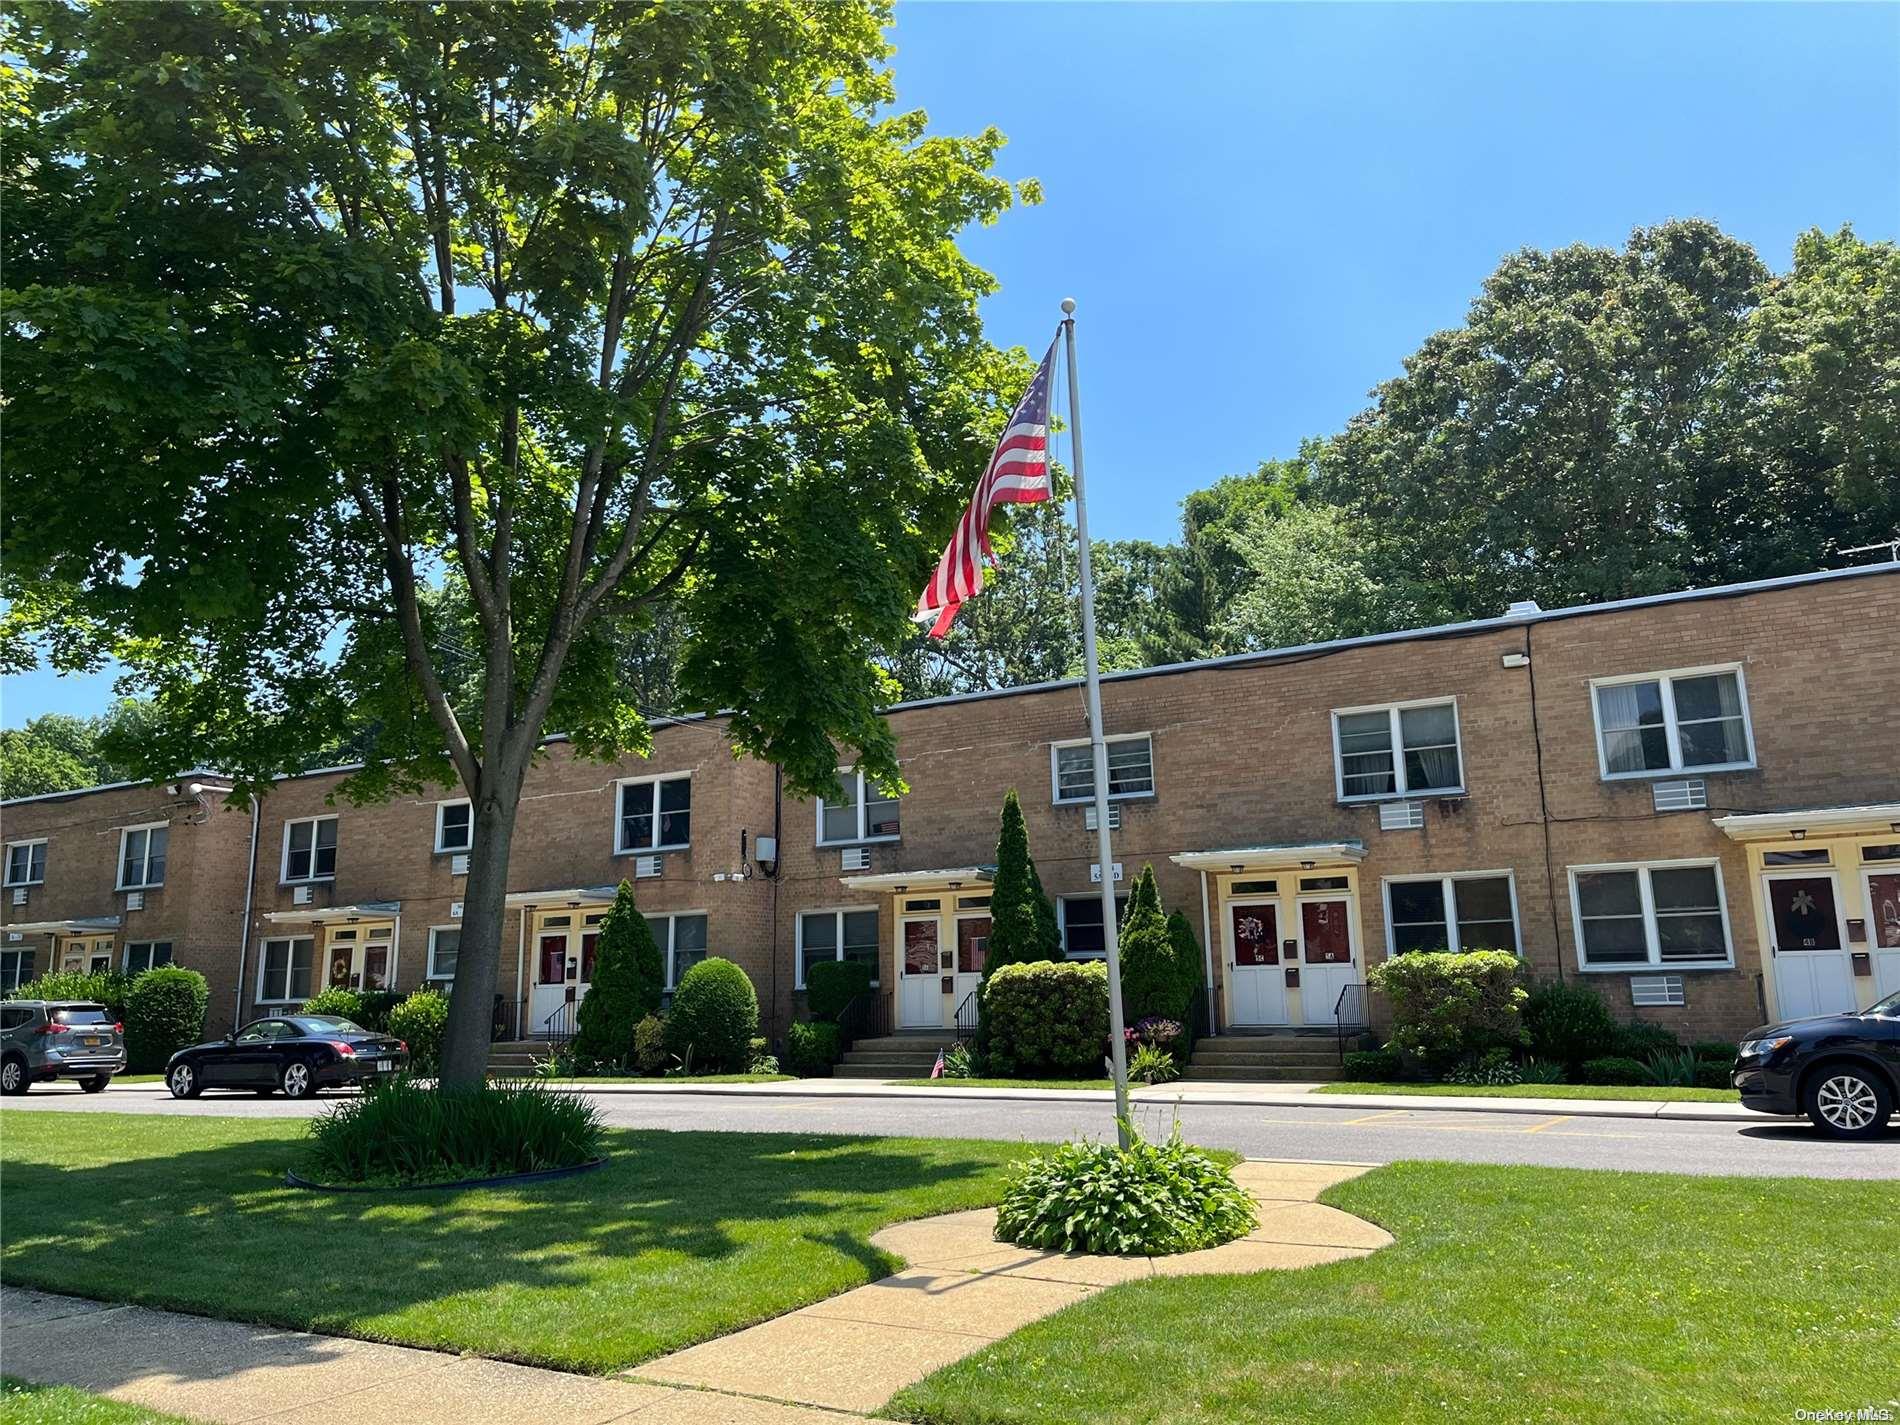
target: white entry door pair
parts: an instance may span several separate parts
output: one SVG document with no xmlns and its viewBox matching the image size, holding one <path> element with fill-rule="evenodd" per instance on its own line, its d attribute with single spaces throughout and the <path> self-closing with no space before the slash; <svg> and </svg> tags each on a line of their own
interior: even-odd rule
<svg viewBox="0 0 1900 1425">
<path fill-rule="evenodd" d="M 1340 993 L 1357 978 L 1357 937 L 1353 928 L 1350 896 L 1302 896 L 1295 901 L 1296 932 L 1288 944 L 1281 941 L 1280 900 L 1230 901 L 1228 911 L 1228 965 L 1233 1023 L 1238 1026 L 1268 1026 L 1292 1024 L 1285 969 L 1297 965 L 1300 975 L 1301 1023 L 1308 1026 L 1334 1026 Z"/>
<path fill-rule="evenodd" d="M 902 918 L 899 922 L 899 1027 L 910 1028 L 955 1028 L 957 1009 L 981 985 L 991 924 L 988 914 L 959 914 L 954 916 L 955 952 L 946 971 L 942 945 L 942 917 L 934 914 Z M 947 976 L 952 982 L 952 993 L 946 997 L 942 985 Z"/>
</svg>

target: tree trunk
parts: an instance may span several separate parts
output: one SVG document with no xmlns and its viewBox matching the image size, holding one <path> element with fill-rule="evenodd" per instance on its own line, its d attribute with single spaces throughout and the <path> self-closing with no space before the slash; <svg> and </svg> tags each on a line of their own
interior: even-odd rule
<svg viewBox="0 0 1900 1425">
<path fill-rule="evenodd" d="M 464 897 L 459 952 L 442 1055 L 440 1081 L 443 1086 L 475 1086 L 485 1081 L 505 922 L 507 882 L 512 837 L 518 810 L 521 778 L 489 765 L 482 790 L 473 797 L 473 842 Z"/>
</svg>

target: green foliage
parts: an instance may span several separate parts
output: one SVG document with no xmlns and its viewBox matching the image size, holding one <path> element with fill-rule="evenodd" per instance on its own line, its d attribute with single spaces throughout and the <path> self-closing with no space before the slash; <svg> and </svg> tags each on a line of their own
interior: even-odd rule
<svg viewBox="0 0 1900 1425">
<path fill-rule="evenodd" d="M 1519 1082 L 1529 1085 L 1550 1085 L 1561 1084 L 1566 1081 L 1566 1065 L 1561 1062 L 1528 1056 L 1519 1066 Z"/>
<path fill-rule="evenodd" d="M 369 1089 L 359 1098 L 342 1101 L 311 1123 L 303 1174 L 316 1182 L 361 1185 L 406 1185 L 508 1175 L 576 1166 L 602 1157 L 605 1128 L 597 1108 L 585 1096 L 546 1089 L 526 1080 L 467 1088 L 426 1088 L 401 1078 Z"/>
<path fill-rule="evenodd" d="M 1529 987 L 1522 1014 L 1531 1054 L 1571 1066 L 1616 1052 L 1616 1024 L 1602 995 L 1590 985 L 1545 980 Z"/>
<path fill-rule="evenodd" d="M 1373 987 L 1385 993 L 1392 1007 L 1391 1047 L 1418 1057 L 1437 1071 L 1467 1055 L 1483 1053 L 1493 1048 L 1517 1048 L 1525 1039 L 1519 1016 L 1527 995 L 1518 985 L 1519 961 L 1507 952 L 1478 951 L 1465 953 L 1417 952 L 1393 957 L 1371 968 L 1368 978 Z"/>
<path fill-rule="evenodd" d="M 1409 581 L 1393 579 L 1373 567 L 1367 535 L 1346 512 L 1332 505 L 1303 501 L 1284 511 L 1263 511 L 1234 541 L 1247 566 L 1247 580 L 1223 612 L 1219 632 L 1223 647 L 1239 651 L 1288 647 L 1415 626 L 1422 620 Z"/>
<path fill-rule="evenodd" d="M 120 699 L 103 715 L 84 717 L 51 712 L 28 720 L 22 727 L 0 730 L 0 798 L 8 799 L 134 780 L 134 762 L 124 749 L 135 749 L 151 729 L 154 714 L 150 703 L 135 699 Z"/>
<path fill-rule="evenodd" d="M 1681 1048 L 1677 1035 L 1665 1028 L 1644 1022 L 1632 1022 L 1616 1026 L 1608 1053 L 1614 1056 L 1645 1060 L 1655 1055 L 1675 1052 Z"/>
<path fill-rule="evenodd" d="M 1178 1127 L 1164 1144 L 1149 1143 L 1131 1129 L 1128 1149 L 1104 1142 L 1065 1143 L 1032 1157 L 1010 1170 L 994 1231 L 998 1240 L 1043 1250 L 1124 1255 L 1164 1255 L 1207 1248 L 1246 1235 L 1258 1222 L 1254 1204 L 1219 1161 L 1182 1141 Z"/>
<path fill-rule="evenodd" d="M 1395 1082 L 1402 1078 L 1402 1065 L 1398 1051 L 1382 1049 L 1347 1051 L 1343 1056 L 1343 1067 L 1348 1078 L 1356 1081 L 1379 1082 Z"/>
<path fill-rule="evenodd" d="M 22 984 L 6 998 L 52 1001 L 82 1001 L 102 1004 L 119 1022 L 125 1019 L 127 1002 L 133 978 L 117 971 L 84 972 L 80 971 L 50 971 Z"/>
<path fill-rule="evenodd" d="M 749 1041 L 747 1073 L 757 1075 L 775 1075 L 780 1072 L 778 1059 L 769 1052 L 769 1045 L 766 1039 L 756 1036 Z"/>
<path fill-rule="evenodd" d="M 669 1051 L 700 1072 L 743 1072 L 749 1065 L 749 1042 L 757 1033 L 759 1025 L 758 999 L 752 983 L 741 968 L 727 959 L 710 957 L 691 967 L 679 981 L 666 1022 L 666 1040 Z"/>
<path fill-rule="evenodd" d="M 202 1041 L 209 998 L 208 982 L 200 972 L 176 966 L 162 966 L 134 976 L 125 1003 L 125 1035 L 129 1073 L 155 1073 L 163 1071 L 173 1052 Z"/>
<path fill-rule="evenodd" d="M 1644 1061 L 1646 1081 L 1664 1087 L 1696 1087 L 1698 1083 L 1697 1060 L 1691 1050 L 1653 1050 Z M 1726 1076 L 1718 1087 L 1727 1087 Z"/>
<path fill-rule="evenodd" d="M 1183 912 L 1176 910 L 1169 913 L 1167 923 L 1179 982 L 1177 987 L 1183 1031 L 1177 1050 L 1182 1053 L 1191 1048 L 1195 1006 L 1205 992 L 1205 965 L 1202 950 L 1189 919 Z"/>
<path fill-rule="evenodd" d="M 1697 1088 L 1726 1090 L 1732 1088 L 1732 1060 L 1721 1062 L 1705 1059 L 1699 1059 L 1695 1061 L 1694 1083 Z"/>
<path fill-rule="evenodd" d="M 658 1012 L 664 987 L 663 961 L 649 925 L 640 912 L 631 883 L 621 881 L 613 904 L 601 920 L 592 979 L 578 1010 L 574 1045 L 575 1055 L 613 1065 L 624 1065 L 632 1055 L 634 1027 L 640 1018 Z"/>
<path fill-rule="evenodd" d="M 970 1047 L 960 1042 L 949 1047 L 944 1054 L 944 1078 L 967 1079 L 978 1077 L 980 1064 Z"/>
<path fill-rule="evenodd" d="M 436 990 L 425 988 L 412 993 L 392 1010 L 388 1017 L 387 1031 L 407 1044 L 410 1057 L 409 1066 L 411 1073 L 434 1074 L 439 1066 L 442 1043 L 448 1020 L 448 999 Z"/>
<path fill-rule="evenodd" d="M 1648 1066 L 1635 1059 L 1619 1056 L 1604 1056 L 1587 1061 L 1578 1068 L 1575 1077 L 1577 1083 L 1589 1085 L 1622 1086 L 1644 1085 L 1651 1083 Z"/>
<path fill-rule="evenodd" d="M 1146 1043 L 1137 1043 L 1127 1062 L 1129 1079 L 1152 1085 L 1170 1082 L 1180 1077 L 1173 1053 Z"/>
<path fill-rule="evenodd" d="M 363 1028 L 375 1032 L 385 1032 L 389 1026 L 389 1017 L 400 1001 L 400 996 L 394 992 L 377 990 L 361 991 L 339 987 L 327 987 L 302 1004 L 301 1013 L 334 1015 L 351 1021 Z"/>
<path fill-rule="evenodd" d="M 667 1056 L 664 1021 L 658 1015 L 648 1014 L 635 1025 L 633 1035 L 633 1066 L 640 1074 L 657 1075 L 665 1066 Z"/>
<path fill-rule="evenodd" d="M 1726 1068 L 1733 1063 L 1737 1056 L 1738 1042 L 1731 1040 L 1704 1040 L 1695 1042 L 1690 1048 L 1697 1059 L 1719 1062 Z"/>
<path fill-rule="evenodd" d="M 1106 965 L 1099 962 L 1036 962 L 1006 965 L 988 975 L 982 991 L 982 1004 L 990 1032 L 987 1054 L 990 1071 L 1001 1077 L 1061 1077 L 1096 1072 L 1106 1053 L 1109 1030 Z"/>
<path fill-rule="evenodd" d="M 812 964 L 806 974 L 807 1008 L 813 1020 L 834 1021 L 851 1002 L 870 988 L 874 967 L 861 961 L 849 960 L 834 960 Z"/>
<path fill-rule="evenodd" d="M 1505 1048 L 1494 1048 L 1480 1054 L 1468 1055 L 1445 1074 L 1445 1081 L 1451 1084 L 1473 1086 L 1506 1086 L 1521 1082 L 1521 1075 L 1510 1050 Z"/>
<path fill-rule="evenodd" d="M 832 1067 L 842 1058 L 842 1044 L 838 1025 L 834 1021 L 793 1022 L 787 1029 L 786 1060 L 788 1072 L 800 1077 L 829 1077 Z"/>
<path fill-rule="evenodd" d="M 1152 865 L 1145 865 L 1131 892 L 1120 927 L 1119 946 L 1124 1018 L 1129 1024 L 1158 1015 L 1179 1021 L 1184 1018 L 1189 1006 L 1181 988 L 1189 982 L 1177 959 L 1177 941 L 1162 908 Z"/>
<path fill-rule="evenodd" d="M 1016 791 L 1012 788 L 1006 795 L 1002 810 L 991 890 L 991 927 L 986 960 L 986 977 L 1006 965 L 1059 959 L 1061 953 L 1059 941 L 1050 935 L 1053 914 L 1030 855 L 1026 827 Z"/>
</svg>

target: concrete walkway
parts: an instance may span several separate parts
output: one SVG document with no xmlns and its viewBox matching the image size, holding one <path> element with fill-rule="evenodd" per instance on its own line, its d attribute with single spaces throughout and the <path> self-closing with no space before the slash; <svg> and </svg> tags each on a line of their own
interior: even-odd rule
<svg viewBox="0 0 1900 1425">
<path fill-rule="evenodd" d="M 1027 1251 L 993 1240 L 994 1210 L 966 1212 L 892 1225 L 872 1242 L 911 1263 L 905 1271 L 754 1327 L 674 1353 L 614 1378 L 587 1377 L 494 1361 L 0 1287 L 0 1369 L 36 1383 L 62 1384 L 219 1425 L 342 1414 L 354 1425 L 413 1425 L 473 1421 L 504 1425 L 598 1425 L 630 1419 L 638 1425 L 847 1425 L 913 1382 L 1032 1321 L 1114 1284 L 1159 1275 L 1238 1273 L 1301 1267 L 1366 1255 L 1393 1240 L 1380 1228 L 1313 1200 L 1327 1186 L 1361 1174 L 1369 1165 L 1247 1161 L 1234 1174 L 1260 1204 L 1260 1226 L 1249 1237 L 1203 1252 L 1149 1260 Z"/>
</svg>

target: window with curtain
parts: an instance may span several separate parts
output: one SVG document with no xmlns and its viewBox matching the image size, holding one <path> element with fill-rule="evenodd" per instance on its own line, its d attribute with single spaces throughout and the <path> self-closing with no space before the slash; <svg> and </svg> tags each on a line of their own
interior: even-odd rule
<svg viewBox="0 0 1900 1425">
<path fill-rule="evenodd" d="M 1573 902 L 1582 963 L 1586 969 L 1725 964 L 1732 960 L 1717 865 L 1699 862 L 1691 865 L 1641 864 L 1572 871 Z"/>
<path fill-rule="evenodd" d="M 1640 679 L 1597 684 L 1594 699 L 1603 772 L 1607 776 L 1639 776 L 1655 772 L 1746 766 L 1752 763 L 1744 694 L 1739 670 L 1719 670 L 1705 673 L 1662 674 Z"/>
<path fill-rule="evenodd" d="M 1455 702 L 1445 701 L 1342 711 L 1334 713 L 1336 765 L 1339 793 L 1343 800 L 1450 793 L 1463 791 L 1462 762 Z"/>
</svg>

